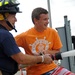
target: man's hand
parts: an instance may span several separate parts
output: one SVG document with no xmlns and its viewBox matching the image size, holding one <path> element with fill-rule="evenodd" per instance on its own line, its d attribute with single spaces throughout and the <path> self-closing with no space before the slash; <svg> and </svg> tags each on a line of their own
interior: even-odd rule
<svg viewBox="0 0 75 75">
<path fill-rule="evenodd" d="M 43 55 L 43 59 L 42 57 L 43 63 L 47 64 L 51 64 L 52 62 L 52 57 L 51 59 L 50 54 L 47 54 Z"/>
<path fill-rule="evenodd" d="M 38 56 L 40 55 L 42 58 L 42 63 L 47 64 L 51 64 L 53 60 L 52 59 L 50 55 L 51 54 L 45 54 L 45 53 L 41 51 L 42 52 L 34 52 L 33 55 Z M 40 64 L 39 62 L 38 64 Z"/>
</svg>

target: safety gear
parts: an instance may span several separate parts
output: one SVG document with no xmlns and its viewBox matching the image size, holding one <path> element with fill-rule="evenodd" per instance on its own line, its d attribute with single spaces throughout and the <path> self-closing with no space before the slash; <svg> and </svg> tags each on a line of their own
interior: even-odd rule
<svg viewBox="0 0 75 75">
<path fill-rule="evenodd" d="M 20 12 L 19 9 L 19 7 L 16 7 L 20 4 L 16 1 L 18 0 L 0 0 L 0 13 L 16 13 Z"/>
<path fill-rule="evenodd" d="M 7 13 L 12 14 L 21 13 L 21 11 L 19 11 L 19 7 L 18 6 L 20 3 L 19 4 L 17 0 L 0 0 L 0 20 L 4 20 L 5 18 L 5 20 L 9 27 L 10 27 L 16 31 L 15 27 L 13 27 L 7 19 L 6 17 L 8 16 L 4 15 Z"/>
</svg>

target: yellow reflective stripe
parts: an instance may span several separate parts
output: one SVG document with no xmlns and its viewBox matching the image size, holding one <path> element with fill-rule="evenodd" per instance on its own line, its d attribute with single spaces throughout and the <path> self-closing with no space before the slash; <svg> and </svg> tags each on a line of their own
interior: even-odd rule
<svg viewBox="0 0 75 75">
<path fill-rule="evenodd" d="M 0 2 L 0 6 L 2 6 L 2 2 Z"/>
<path fill-rule="evenodd" d="M 5 2 L 4 5 L 9 4 L 9 2 Z M 2 6 L 2 2 L 0 2 L 0 6 Z"/>
<path fill-rule="evenodd" d="M 4 4 L 7 5 L 5 4 L 9 4 L 9 2 L 5 2 Z"/>
</svg>

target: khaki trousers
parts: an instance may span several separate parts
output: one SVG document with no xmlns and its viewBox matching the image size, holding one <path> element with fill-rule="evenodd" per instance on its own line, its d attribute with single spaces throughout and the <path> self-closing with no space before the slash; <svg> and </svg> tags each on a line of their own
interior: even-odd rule
<svg viewBox="0 0 75 75">
<path fill-rule="evenodd" d="M 2 75 L 2 72 L 0 70 L 0 75 Z"/>
</svg>

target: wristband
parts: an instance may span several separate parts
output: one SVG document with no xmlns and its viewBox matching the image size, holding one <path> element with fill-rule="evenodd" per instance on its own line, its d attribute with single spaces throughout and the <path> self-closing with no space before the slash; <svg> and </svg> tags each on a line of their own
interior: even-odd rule
<svg viewBox="0 0 75 75">
<path fill-rule="evenodd" d="M 44 62 L 44 56 L 42 54 L 41 58 L 42 56 L 42 62 Z"/>
</svg>

